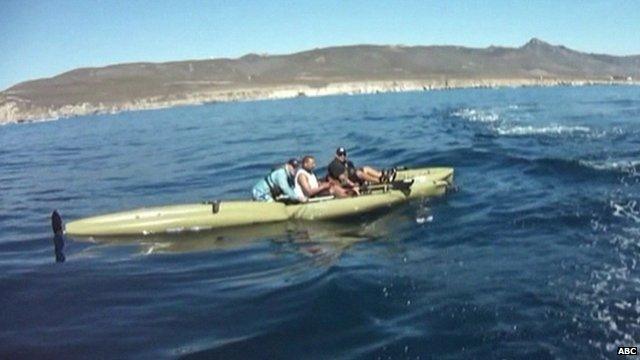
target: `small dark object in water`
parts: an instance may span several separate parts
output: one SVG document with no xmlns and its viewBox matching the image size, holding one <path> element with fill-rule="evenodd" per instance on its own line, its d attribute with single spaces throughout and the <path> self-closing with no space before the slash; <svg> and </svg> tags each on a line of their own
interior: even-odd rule
<svg viewBox="0 0 640 360">
<path fill-rule="evenodd" d="M 66 259 L 64 254 L 63 251 L 65 245 L 64 240 L 64 238 L 62 234 L 57 234 L 53 236 L 54 248 L 55 255 L 56 259 L 56 262 L 61 263 L 65 261 Z"/>
<path fill-rule="evenodd" d="M 53 241 L 54 243 L 54 250 L 56 258 L 56 262 L 60 263 L 65 261 L 65 256 L 63 252 L 64 247 L 63 226 L 62 218 L 61 217 L 57 210 L 54 210 L 51 216 L 52 229 L 54 233 Z"/>
<path fill-rule="evenodd" d="M 52 229 L 55 235 L 60 234 L 60 236 L 63 232 L 62 225 L 62 219 L 57 210 L 54 210 L 51 216 Z"/>
</svg>

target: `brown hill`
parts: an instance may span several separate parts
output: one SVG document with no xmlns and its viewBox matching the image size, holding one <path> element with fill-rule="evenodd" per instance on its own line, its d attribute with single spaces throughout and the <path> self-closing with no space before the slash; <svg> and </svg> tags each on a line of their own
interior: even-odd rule
<svg viewBox="0 0 640 360">
<path fill-rule="evenodd" d="M 537 39 L 533 39 L 520 48 L 493 47 L 481 49 L 452 46 L 417 46 L 413 47 L 364 45 L 324 48 L 287 55 L 262 55 L 250 54 L 237 59 L 221 59 L 155 63 L 137 63 L 121 64 L 98 68 L 83 68 L 70 71 L 51 78 L 22 82 L 0 93 L 0 123 L 101 112 L 107 112 L 205 102 L 293 96 L 297 94 L 320 95 L 327 93 L 356 92 L 361 87 L 363 92 L 455 86 L 467 86 L 513 84 L 546 84 L 558 82 L 587 81 L 604 82 L 640 79 L 640 56 L 615 56 L 581 53 L 562 46 L 554 46 Z"/>
</svg>

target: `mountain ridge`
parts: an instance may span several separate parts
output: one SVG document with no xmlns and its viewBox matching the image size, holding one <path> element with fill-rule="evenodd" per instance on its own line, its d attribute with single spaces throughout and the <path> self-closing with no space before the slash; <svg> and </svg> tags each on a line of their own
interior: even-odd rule
<svg viewBox="0 0 640 360">
<path fill-rule="evenodd" d="M 361 44 L 312 49 L 289 54 L 270 55 L 250 53 L 234 59 L 228 58 L 206 59 L 164 62 L 140 62 L 116 64 L 100 67 L 77 68 L 52 77 L 22 82 L 0 92 L 0 123 L 15 122 L 79 115 L 224 101 L 250 100 L 299 96 L 318 96 L 331 94 L 418 90 L 452 87 L 521 85 L 549 85 L 571 83 L 625 83 L 640 80 L 640 55 L 622 56 L 585 53 L 534 38 L 517 48 L 493 46 L 477 48 L 448 45 L 413 46 Z"/>
</svg>

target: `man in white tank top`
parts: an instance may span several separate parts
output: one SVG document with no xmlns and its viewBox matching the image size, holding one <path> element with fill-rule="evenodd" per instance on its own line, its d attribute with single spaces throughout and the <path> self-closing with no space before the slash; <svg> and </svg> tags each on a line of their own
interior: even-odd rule
<svg viewBox="0 0 640 360">
<path fill-rule="evenodd" d="M 301 166 L 295 176 L 295 183 L 294 192 L 300 197 L 310 198 L 317 195 L 328 195 L 332 194 L 331 188 L 332 184 L 328 182 L 319 182 L 312 170 L 316 167 L 315 157 L 307 155 L 302 160 Z"/>
</svg>

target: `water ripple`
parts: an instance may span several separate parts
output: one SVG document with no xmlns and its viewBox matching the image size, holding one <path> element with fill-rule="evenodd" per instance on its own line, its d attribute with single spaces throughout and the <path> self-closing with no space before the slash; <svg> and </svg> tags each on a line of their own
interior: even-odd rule
<svg viewBox="0 0 640 360">
<path fill-rule="evenodd" d="M 0 331 L 0 357 L 48 357 L 52 352 L 79 359 L 90 353 L 95 357 L 291 358 L 613 358 L 618 345 L 635 345 L 640 338 L 639 313 L 640 205 L 638 87 L 591 87 L 577 88 L 476 89 L 219 104 L 123 114 L 92 116 L 33 124 L 0 127 L 0 287 L 4 326 Z M 56 263 L 48 216 L 57 208 L 67 219 L 140 206 L 247 197 L 252 185 L 273 167 L 292 157 L 310 153 L 318 158 L 318 174 L 324 172 L 337 146 L 346 146 L 355 164 L 380 167 L 438 165 L 455 167 L 458 191 L 440 199 L 424 199 L 372 216 L 330 224 L 273 224 L 263 227 L 214 232 L 64 242 L 65 263 Z M 415 221 L 427 212 L 432 221 Z"/>
</svg>

